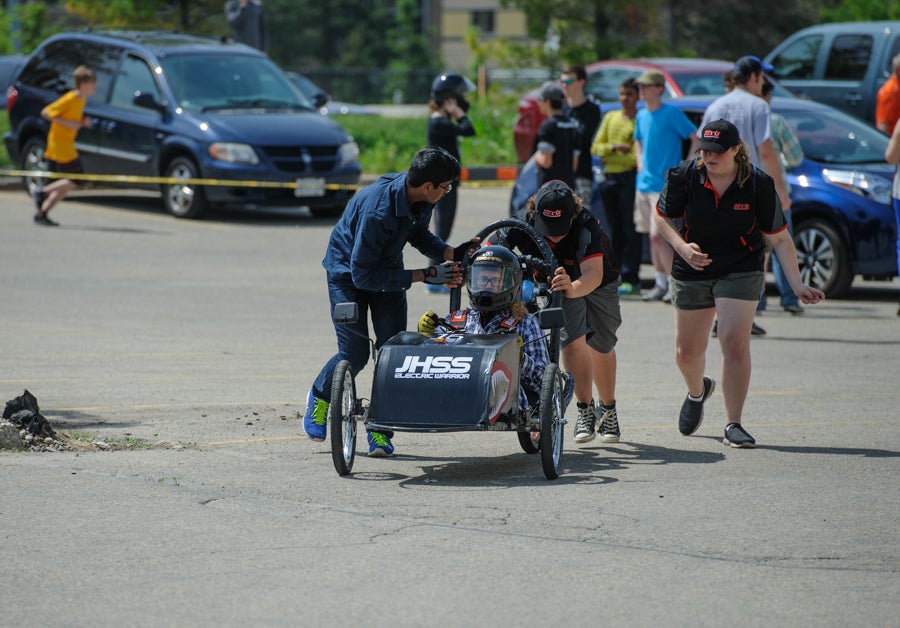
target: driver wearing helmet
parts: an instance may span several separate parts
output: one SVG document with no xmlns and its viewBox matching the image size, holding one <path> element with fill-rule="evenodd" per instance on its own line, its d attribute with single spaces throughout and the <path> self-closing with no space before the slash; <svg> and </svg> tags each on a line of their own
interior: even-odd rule
<svg viewBox="0 0 900 628">
<path fill-rule="evenodd" d="M 521 295 L 523 272 L 517 256 L 508 249 L 500 246 L 487 246 L 477 251 L 471 259 L 466 285 L 471 307 L 453 312 L 442 320 L 432 311 L 425 312 L 419 321 L 418 330 L 421 334 L 432 336 L 438 326 L 451 330 L 475 334 L 508 333 L 518 335 L 520 342 L 520 367 L 519 408 L 524 410 L 530 406 L 529 397 L 537 399 L 545 369 L 550 361 L 549 353 L 536 317 L 528 312 Z M 566 385 L 567 392 L 572 385 Z"/>
<path fill-rule="evenodd" d="M 466 115 L 470 105 L 465 96 L 466 92 L 474 89 L 474 85 L 466 78 L 456 73 L 443 73 L 433 80 L 429 105 L 430 113 L 426 131 L 426 145 L 441 147 L 460 161 L 459 137 L 475 136 L 475 129 Z M 433 233 L 445 241 L 449 238 L 455 219 L 458 201 L 458 180 L 454 180 L 446 195 L 437 202 L 434 209 Z M 450 292 L 444 286 L 427 285 L 428 292 L 445 293 Z"/>
</svg>

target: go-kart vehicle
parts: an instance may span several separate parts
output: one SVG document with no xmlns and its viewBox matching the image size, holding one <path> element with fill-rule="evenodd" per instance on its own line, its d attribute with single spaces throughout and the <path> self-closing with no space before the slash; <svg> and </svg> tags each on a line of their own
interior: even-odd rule
<svg viewBox="0 0 900 628">
<path fill-rule="evenodd" d="M 468 334 L 449 327 L 429 338 L 417 332 L 400 332 L 383 344 L 375 356 L 375 369 L 370 400 L 357 397 L 355 378 L 349 360 L 339 362 L 333 375 L 328 420 L 334 466 L 339 475 L 350 475 L 354 463 L 358 423 L 362 422 L 368 430 L 402 432 L 515 431 L 522 449 L 529 454 L 539 453 L 546 479 L 556 479 L 560 472 L 564 427 L 564 376 L 558 365 L 560 328 L 565 324 L 565 315 L 559 304 L 561 296 L 537 282 L 530 306 L 535 312 L 541 328 L 547 330 L 542 339 L 547 345 L 550 361 L 544 372 L 540 391 L 533 391 L 535 398 L 528 408 L 519 408 L 519 342 L 516 333 Z M 520 229 L 529 235 L 541 251 L 541 257 L 518 256 L 525 276 L 549 277 L 554 271 L 554 256 L 544 239 L 531 225 L 511 217 L 490 224 L 477 234 L 481 241 L 497 230 L 507 228 Z M 332 319 L 339 324 L 354 323 L 358 318 L 357 303 L 336 303 Z M 450 313 L 459 309 L 461 287 L 456 287 L 450 294 Z M 462 263 L 464 271 L 470 262 L 467 257 Z M 375 354 L 374 342 L 367 337 Z"/>
</svg>

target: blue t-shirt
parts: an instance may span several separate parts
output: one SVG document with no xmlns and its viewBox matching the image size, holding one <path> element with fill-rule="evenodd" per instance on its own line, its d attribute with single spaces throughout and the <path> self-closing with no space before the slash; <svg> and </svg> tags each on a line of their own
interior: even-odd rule
<svg viewBox="0 0 900 628">
<path fill-rule="evenodd" d="M 643 167 L 637 175 L 636 188 L 638 192 L 657 193 L 661 191 L 666 179 L 666 171 L 682 162 L 682 142 L 696 132 L 696 127 L 682 110 L 673 105 L 663 103 L 660 108 L 652 112 L 645 108 L 638 110 L 635 121 L 634 140 L 641 142 L 643 161 Z"/>
</svg>

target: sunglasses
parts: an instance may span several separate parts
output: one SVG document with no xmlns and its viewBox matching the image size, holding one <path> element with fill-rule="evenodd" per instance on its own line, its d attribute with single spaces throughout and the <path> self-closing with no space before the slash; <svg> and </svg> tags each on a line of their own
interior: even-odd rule
<svg viewBox="0 0 900 628">
<path fill-rule="evenodd" d="M 562 78 L 558 81 L 562 84 L 569 85 L 575 82 L 576 78 Z"/>
</svg>

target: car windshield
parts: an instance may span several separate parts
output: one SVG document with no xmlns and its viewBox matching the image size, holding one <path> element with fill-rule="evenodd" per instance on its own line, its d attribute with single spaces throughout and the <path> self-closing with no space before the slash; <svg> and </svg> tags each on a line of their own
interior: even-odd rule
<svg viewBox="0 0 900 628">
<path fill-rule="evenodd" d="M 309 98 L 293 85 L 279 68 L 268 59 L 249 55 L 221 54 L 169 55 L 160 61 L 168 82 L 178 103 L 183 109 L 199 112 L 227 109 L 256 108 L 315 109 Z"/>
<path fill-rule="evenodd" d="M 851 116 L 835 110 L 818 108 L 803 110 L 792 109 L 788 110 L 776 109 L 785 119 L 798 137 L 806 157 L 819 162 L 848 165 L 878 162 L 883 162 L 888 138 L 877 130 Z"/>
<path fill-rule="evenodd" d="M 681 73 L 674 72 L 670 74 L 685 96 L 710 94 L 717 95 L 725 94 L 722 72 L 706 73 Z"/>
</svg>

